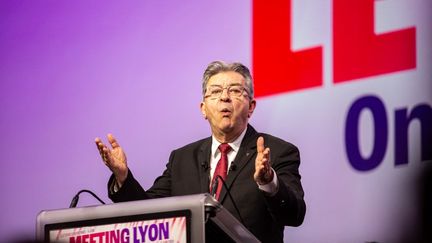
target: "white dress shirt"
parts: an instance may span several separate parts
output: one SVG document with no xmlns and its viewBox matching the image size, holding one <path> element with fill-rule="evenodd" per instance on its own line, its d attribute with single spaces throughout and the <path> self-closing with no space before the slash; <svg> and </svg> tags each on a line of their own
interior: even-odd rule
<svg viewBox="0 0 432 243">
<path fill-rule="evenodd" d="M 213 176 L 218 162 L 221 156 L 221 154 L 218 148 L 221 143 L 213 136 L 212 137 L 211 155 L 210 162 L 210 183 L 212 182 Z M 230 167 L 236 156 L 240 148 L 241 143 L 246 133 L 246 128 L 240 135 L 240 136 L 230 143 L 228 143 L 232 149 L 227 153 L 228 161 L 228 174 L 230 171 Z M 273 181 L 269 183 L 264 185 L 260 185 L 257 183 L 259 189 L 271 195 L 276 194 L 278 187 L 278 183 L 277 176 L 272 167 L 273 175 L 274 173 Z M 253 179 L 253 177 L 250 178 Z"/>
</svg>

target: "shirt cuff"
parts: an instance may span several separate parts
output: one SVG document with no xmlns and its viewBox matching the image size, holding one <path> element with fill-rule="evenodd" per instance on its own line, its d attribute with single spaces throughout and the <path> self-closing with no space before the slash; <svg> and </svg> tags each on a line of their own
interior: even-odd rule
<svg viewBox="0 0 432 243">
<path fill-rule="evenodd" d="M 278 182 L 277 175 L 273 168 L 271 168 L 273 172 L 273 180 L 267 184 L 261 185 L 257 184 L 260 190 L 265 192 L 271 196 L 273 196 L 277 193 L 278 189 Z"/>
<path fill-rule="evenodd" d="M 116 179 L 114 177 L 114 179 L 109 187 L 110 194 L 112 194 L 116 193 L 120 190 L 120 186 L 118 184 Z"/>
</svg>

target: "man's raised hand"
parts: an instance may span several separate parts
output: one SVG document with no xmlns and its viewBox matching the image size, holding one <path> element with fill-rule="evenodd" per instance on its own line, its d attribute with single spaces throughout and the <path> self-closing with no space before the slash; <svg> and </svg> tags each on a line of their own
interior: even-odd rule
<svg viewBox="0 0 432 243">
<path fill-rule="evenodd" d="M 111 149 L 104 144 L 100 138 L 95 138 L 95 142 L 100 154 L 102 159 L 105 164 L 113 173 L 119 186 L 123 185 L 123 184 L 126 179 L 128 171 L 127 163 L 127 159 L 125 154 L 123 150 L 112 134 L 108 134 L 107 136 L 109 144 L 111 145 Z"/>
<path fill-rule="evenodd" d="M 270 148 L 265 148 L 264 143 L 264 138 L 260 136 L 257 140 L 257 155 L 255 163 L 255 167 L 254 180 L 260 185 L 264 185 L 270 183 L 273 179 L 273 170 L 271 169 L 270 152 Z"/>
</svg>

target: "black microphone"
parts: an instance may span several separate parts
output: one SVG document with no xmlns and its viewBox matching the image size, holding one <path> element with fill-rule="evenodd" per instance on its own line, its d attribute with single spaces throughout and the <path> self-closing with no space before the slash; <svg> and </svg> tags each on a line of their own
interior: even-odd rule
<svg viewBox="0 0 432 243">
<path fill-rule="evenodd" d="M 218 179 L 220 179 L 222 183 L 222 184 L 226 191 L 236 211 L 239 216 L 240 221 L 244 226 L 245 224 L 238 208 L 236 204 L 231 195 L 230 190 L 227 186 L 224 180 L 220 175 L 216 175 L 217 176 L 215 179 L 214 185 L 215 183 L 217 188 Z M 215 188 L 212 188 L 212 193 L 214 189 Z M 223 200 L 219 201 L 222 203 Z M 233 168 L 234 169 L 237 167 Z"/>
<path fill-rule="evenodd" d="M 205 207 L 206 214 L 205 215 L 205 223 L 207 223 L 209 218 L 212 217 L 214 217 L 216 215 L 216 211 L 211 209 L 210 207 Z M 216 177 L 213 182 L 211 186 L 211 190 L 210 195 L 214 197 L 216 200 L 216 193 L 219 181 L 218 183 L 218 179 L 220 178 Z"/>
<path fill-rule="evenodd" d="M 235 171 L 237 168 L 237 166 L 233 163 L 231 163 L 229 170 L 230 171 Z"/>
<path fill-rule="evenodd" d="M 94 197 L 100 202 L 103 204 L 105 204 L 105 202 L 101 200 L 98 196 L 89 190 L 80 190 L 73 198 L 70 204 L 69 208 L 75 208 L 77 206 L 79 199 L 79 195 L 84 192 L 88 193 L 92 195 Z"/>
<path fill-rule="evenodd" d="M 216 197 L 216 192 L 218 187 L 219 181 L 219 177 L 221 176 L 217 176 L 214 180 L 213 184 L 212 185 L 212 189 L 210 193 L 213 197 Z"/>
<path fill-rule="evenodd" d="M 209 167 L 207 162 L 205 161 L 203 162 L 201 162 L 201 167 L 205 170 L 203 171 L 207 171 Z"/>
</svg>

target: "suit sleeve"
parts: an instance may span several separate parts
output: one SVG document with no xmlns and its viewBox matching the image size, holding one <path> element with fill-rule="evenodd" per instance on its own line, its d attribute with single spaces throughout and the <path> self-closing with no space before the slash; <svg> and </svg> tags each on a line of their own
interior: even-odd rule
<svg viewBox="0 0 432 243">
<path fill-rule="evenodd" d="M 301 177 L 299 173 L 300 157 L 298 148 L 291 144 L 287 145 L 285 141 L 285 144 L 276 144 L 277 148 L 275 149 L 270 145 L 272 155 L 271 159 L 273 168 L 277 174 L 279 187 L 277 192 L 274 196 L 265 195 L 266 202 L 268 209 L 274 220 L 283 225 L 292 226 L 297 226 L 301 225 L 304 219 L 306 208 L 304 200 L 304 192 L 300 181 Z"/>
<path fill-rule="evenodd" d="M 142 187 L 139 183 L 133 176 L 131 170 L 129 170 L 128 175 L 124 183 L 120 189 L 116 192 L 112 191 L 112 186 L 115 182 L 115 178 L 113 174 L 108 181 L 108 195 L 110 199 L 114 202 L 120 202 L 158 198 L 171 196 L 171 164 L 173 160 L 175 152 L 173 151 L 170 156 L 169 161 L 163 174 L 156 179 L 152 187 L 146 191 Z"/>
<path fill-rule="evenodd" d="M 129 169 L 127 177 L 125 181 L 122 186 L 117 190 L 119 191 L 114 192 L 113 187 L 113 186 L 116 182 L 115 181 L 115 176 L 112 174 L 108 182 L 108 195 L 110 199 L 114 202 L 121 202 L 139 200 L 148 199 L 149 197 L 139 183 L 133 176 L 132 172 Z"/>
</svg>

